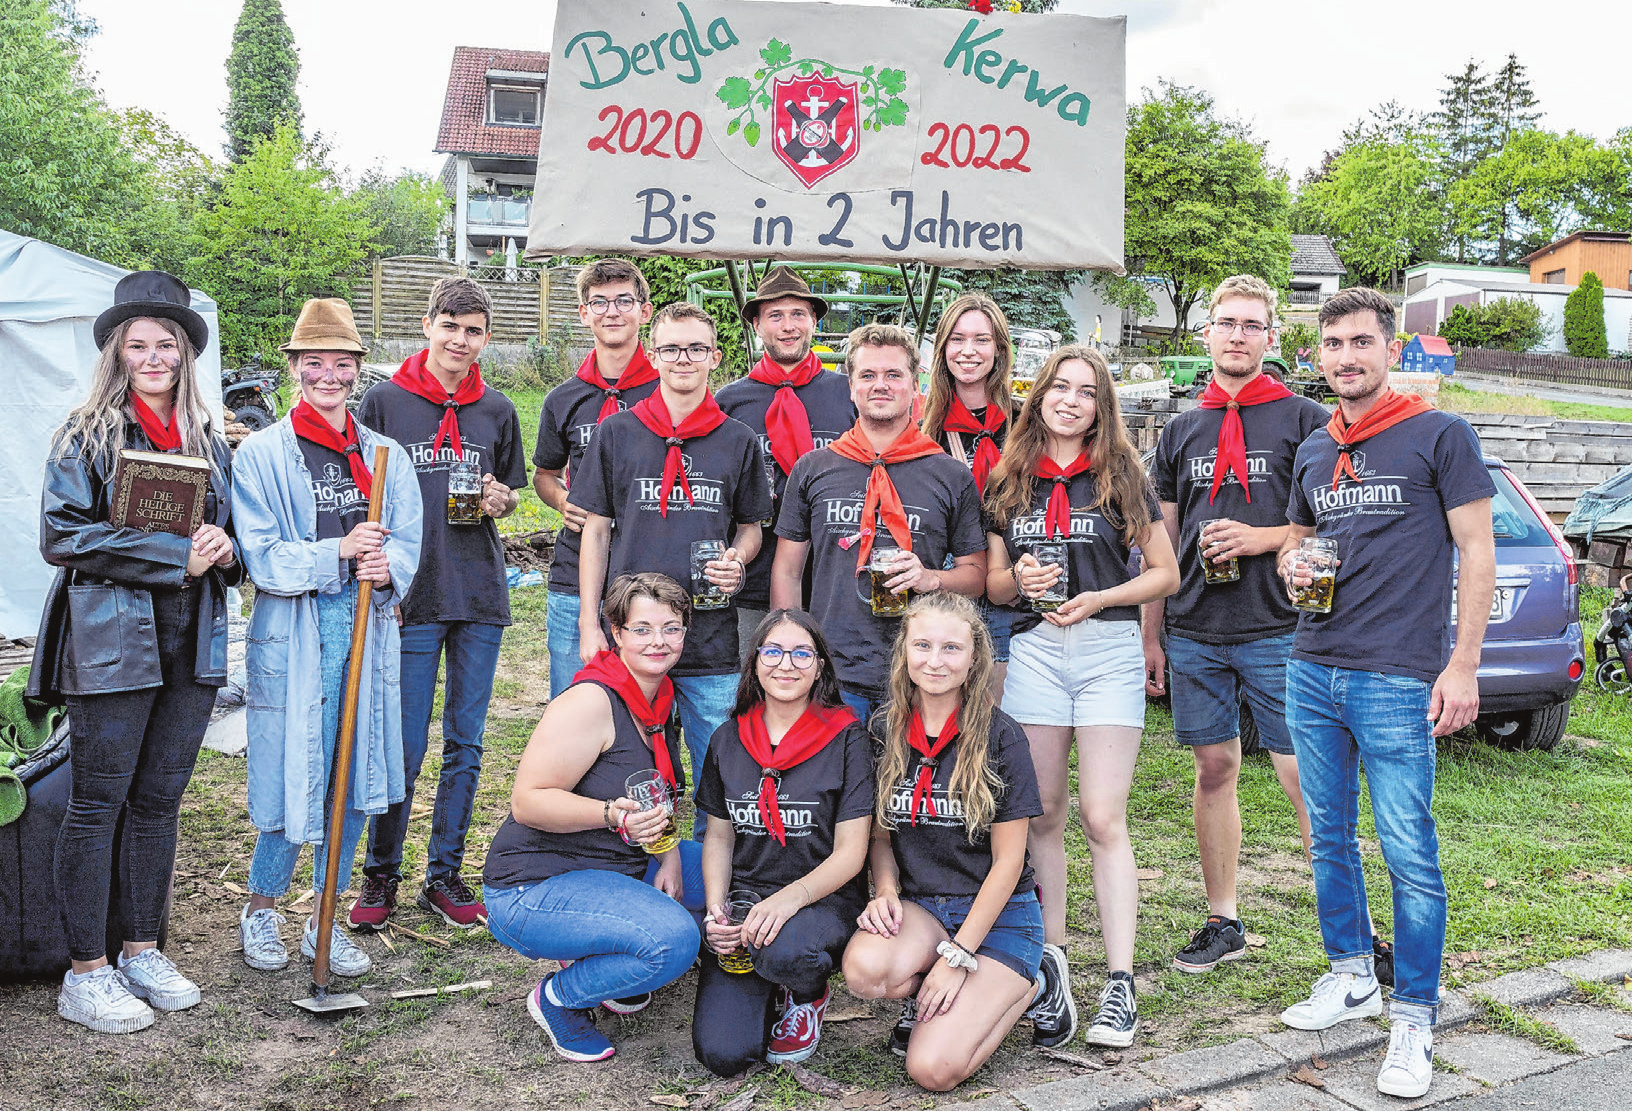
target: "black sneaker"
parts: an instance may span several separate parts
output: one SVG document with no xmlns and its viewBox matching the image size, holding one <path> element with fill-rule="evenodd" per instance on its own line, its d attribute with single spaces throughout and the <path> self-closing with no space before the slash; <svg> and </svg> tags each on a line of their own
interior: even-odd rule
<svg viewBox="0 0 1632 1111">
<path fill-rule="evenodd" d="M 1119 1048 L 1131 1047 L 1138 1027 L 1138 1018 L 1134 984 L 1131 974 L 1121 971 L 1112 972 L 1100 996 L 1097 1013 L 1085 1036 L 1087 1044 Z"/>
<path fill-rule="evenodd" d="M 1033 1020 L 1033 1044 L 1040 1047 L 1054 1048 L 1070 1041 L 1077 1029 L 1077 1013 L 1070 987 L 1068 961 L 1061 947 L 1051 944 L 1045 944 L 1039 970 L 1042 990 L 1024 1016 Z"/>
<path fill-rule="evenodd" d="M 1194 932 L 1189 942 L 1174 958 L 1174 966 L 1185 973 L 1196 974 L 1210 971 L 1223 961 L 1241 959 L 1245 954 L 1244 925 L 1238 920 L 1232 920 L 1219 915 L 1210 915 L 1202 928 Z"/>
<path fill-rule="evenodd" d="M 1395 979 L 1394 966 L 1394 953 L 1392 945 L 1374 933 L 1372 941 L 1374 958 L 1374 975 L 1376 980 L 1385 987 L 1393 988 Z"/>
<path fill-rule="evenodd" d="M 889 1034 L 888 1050 L 895 1055 L 902 1057 L 906 1056 L 911 1035 L 916 1024 L 917 1008 L 916 995 L 903 999 L 901 1015 Z"/>
</svg>

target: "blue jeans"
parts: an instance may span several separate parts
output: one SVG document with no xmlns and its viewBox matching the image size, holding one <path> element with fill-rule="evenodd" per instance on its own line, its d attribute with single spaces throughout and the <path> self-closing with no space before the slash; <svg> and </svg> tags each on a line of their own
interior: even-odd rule
<svg viewBox="0 0 1632 1111">
<path fill-rule="evenodd" d="M 339 728 L 357 588 L 354 581 L 337 594 L 317 594 L 316 605 L 321 647 L 320 667 L 323 703 L 322 738 L 325 766 L 331 769 L 331 779 L 325 790 L 324 817 L 325 839 L 316 845 L 311 889 L 321 892 L 327 863 L 327 822 L 333 800 L 332 769 Z M 287 893 L 303 844 L 287 840 L 280 831 L 261 831 L 256 840 L 246 884 L 252 894 L 275 898 Z M 337 893 L 349 889 L 356 850 L 366 817 L 362 812 L 349 807 L 345 810 L 341 832 Z"/>
<path fill-rule="evenodd" d="M 1036 891 L 1028 890 L 1010 897 L 976 952 L 978 957 L 987 957 L 1011 969 L 1029 982 L 1037 979 L 1045 941 L 1041 907 Z M 910 900 L 930 913 L 950 935 L 955 935 L 972 909 L 976 896 L 922 896 Z"/>
<path fill-rule="evenodd" d="M 1295 634 L 1290 632 L 1245 643 L 1218 645 L 1192 640 L 1170 631 L 1167 637 L 1167 656 L 1170 664 L 1172 707 L 1177 742 L 1190 747 L 1203 747 L 1226 742 L 1240 736 L 1240 700 L 1244 693 L 1264 748 L 1281 755 L 1292 755 L 1293 745 L 1285 721 L 1285 673 Z"/>
<path fill-rule="evenodd" d="M 844 703 L 856 714 L 857 718 L 864 726 L 870 721 L 872 714 L 884 705 L 881 699 L 876 699 L 841 688 L 841 697 Z"/>
<path fill-rule="evenodd" d="M 445 651 L 447 680 L 443 720 L 443 755 L 433 813 L 426 869 L 426 882 L 460 873 L 480 770 L 485 724 L 501 640 L 502 626 L 469 622 L 406 625 L 401 631 L 402 730 L 404 749 L 405 797 L 371 822 L 365 871 L 399 874 L 417 778 L 426 753 L 439 662 Z"/>
<path fill-rule="evenodd" d="M 690 841 L 679 843 L 685 887 L 683 902 L 677 902 L 649 885 L 659 863 L 653 858 L 644 881 L 616 872 L 589 869 L 561 874 L 540 882 L 509 888 L 484 887 L 490 934 L 525 958 L 575 962 L 556 975 L 556 991 L 567 1007 L 590 1008 L 607 999 L 626 998 L 661 988 L 684 974 L 696 958 L 701 937 L 697 919 L 704 906 L 700 845 Z"/>
<path fill-rule="evenodd" d="M 549 662 L 550 698 L 558 697 L 571 683 L 576 673 L 583 666 L 579 656 L 580 643 L 578 623 L 581 608 L 579 595 L 551 591 L 547 595 L 546 627 Z"/>
<path fill-rule="evenodd" d="M 1392 885 L 1396 967 L 1389 1017 L 1429 1025 L 1435 1020 L 1448 909 L 1432 806 L 1437 750 L 1427 718 L 1430 684 L 1416 678 L 1329 667 L 1292 658 L 1287 666 L 1287 717 L 1298 759 L 1303 794 L 1311 823 L 1313 867 L 1322 937 L 1333 971 L 1363 973 L 1371 970 L 1372 950 L 1365 885 L 1357 837 L 1360 764 L 1365 764 L 1375 824 Z"/>
<path fill-rule="evenodd" d="M 674 682 L 677 706 L 690 763 L 690 779 L 694 796 L 701 773 L 709 742 L 713 734 L 729 717 L 734 704 L 739 678 L 735 673 L 722 675 L 675 677 Z M 698 843 L 703 839 L 707 816 L 700 810 L 694 810 L 693 837 Z"/>
</svg>

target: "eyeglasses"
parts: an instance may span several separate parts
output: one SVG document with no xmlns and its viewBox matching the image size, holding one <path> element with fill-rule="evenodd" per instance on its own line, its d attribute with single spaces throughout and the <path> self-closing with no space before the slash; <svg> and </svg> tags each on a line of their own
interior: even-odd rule
<svg viewBox="0 0 1632 1111">
<path fill-rule="evenodd" d="M 620 313 L 628 313 L 633 311 L 639 302 L 633 295 L 624 294 L 612 299 L 601 297 L 595 297 L 590 299 L 585 303 L 594 315 L 604 315 L 610 307 L 616 307 Z"/>
<path fill-rule="evenodd" d="M 706 360 L 716 349 L 712 346 L 701 344 L 693 344 L 688 346 L 668 345 L 656 347 L 655 353 L 660 361 L 667 363 L 675 363 L 681 361 L 684 354 L 684 361 L 694 363 Z"/>
<path fill-rule="evenodd" d="M 673 641 L 683 639 L 687 629 L 681 624 L 669 624 L 658 628 L 643 624 L 632 626 L 622 626 L 623 633 L 639 641 L 650 641 L 660 636 L 664 641 Z"/>
<path fill-rule="evenodd" d="M 1210 322 L 1211 327 L 1227 335 L 1234 331 L 1239 330 L 1246 338 L 1257 338 L 1269 330 L 1269 325 L 1253 321 L 1242 322 L 1233 320 L 1218 320 Z"/>
<path fill-rule="evenodd" d="M 775 645 L 762 645 L 758 650 L 759 661 L 768 668 L 774 668 L 780 665 L 785 656 L 791 658 L 792 665 L 799 670 L 808 670 L 818 658 L 818 653 L 812 649 L 803 647 L 788 649 Z"/>
</svg>

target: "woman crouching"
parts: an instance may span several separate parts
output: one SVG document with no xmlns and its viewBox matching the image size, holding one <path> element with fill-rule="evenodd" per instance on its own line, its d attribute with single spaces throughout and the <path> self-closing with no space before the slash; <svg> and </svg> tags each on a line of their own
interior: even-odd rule
<svg viewBox="0 0 1632 1111">
<path fill-rule="evenodd" d="M 1028 819 L 1043 813 L 1025 735 L 1016 723 L 992 705 L 992 649 L 989 633 L 971 601 L 939 592 L 918 597 L 909 605 L 896 640 L 891 668 L 889 705 L 872 720 L 875 734 L 882 732 L 875 828 L 869 856 L 874 892 L 844 957 L 843 969 L 850 991 L 865 998 L 905 998 L 902 1017 L 891 1036 L 891 1050 L 906 1056 L 908 1075 L 926 1089 L 945 1092 L 963 1081 L 988 1059 L 1043 988 L 1037 976 L 1043 949 L 1043 922 L 1026 853 Z"/>
<path fill-rule="evenodd" d="M 843 703 L 827 643 L 811 617 L 801 610 L 774 610 L 760 623 L 747 649 L 733 717 L 713 735 L 698 785 L 697 807 L 720 820 L 707 823 L 702 866 L 709 913 L 704 929 L 706 944 L 691 1030 L 697 1059 L 718 1075 L 733 1076 L 760 1059 L 774 1064 L 803 1061 L 816 1051 L 829 994 L 828 979 L 839 962 L 867 896 L 861 880 L 874 802 L 870 743 L 865 729 Z"/>
<path fill-rule="evenodd" d="M 683 795 L 684 775 L 676 730 L 666 729 L 675 695 L 668 673 L 680 658 L 691 613 L 689 593 L 663 574 L 622 575 L 608 587 L 603 606 L 615 649 L 601 652 L 548 707 L 534 731 L 517 769 L 510 815 L 494 837 L 484 868 L 484 897 L 491 935 L 525 957 L 574 963 L 543 978 L 528 997 L 528 1010 L 563 1059 L 596 1062 L 614 1055 L 614 1046 L 594 1025 L 597 1004 L 624 1015 L 646 1007 L 652 991 L 681 977 L 698 955 L 699 929 L 690 911 L 702 911 L 701 846 L 675 837 L 673 805 Z M 647 798 L 647 808 L 630 796 L 635 776 L 663 786 Z"/>
</svg>

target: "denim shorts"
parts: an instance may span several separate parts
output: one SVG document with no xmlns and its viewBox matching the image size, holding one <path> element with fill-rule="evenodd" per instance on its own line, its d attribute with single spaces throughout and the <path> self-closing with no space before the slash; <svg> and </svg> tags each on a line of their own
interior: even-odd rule
<svg viewBox="0 0 1632 1111">
<path fill-rule="evenodd" d="M 1291 756 L 1294 750 L 1285 720 L 1286 668 L 1295 634 L 1287 633 L 1241 644 L 1217 645 L 1200 642 L 1169 632 L 1166 650 L 1171 672 L 1170 687 L 1176 740 L 1184 746 L 1203 747 L 1228 741 L 1239 734 L 1239 703 L 1244 695 L 1258 730 L 1261 746 L 1274 753 Z"/>
<path fill-rule="evenodd" d="M 994 662 L 1006 663 L 1010 656 L 1010 646 L 1014 624 L 1023 616 L 1022 612 L 1009 606 L 993 603 L 982 598 L 976 603 L 992 638 L 994 654 Z"/>
<path fill-rule="evenodd" d="M 1022 724 L 1058 726 L 1121 726 L 1143 729 L 1145 716 L 1144 659 L 1138 621 L 1087 619 L 1063 628 L 1044 622 L 1013 637 L 1010 658 L 1001 709 Z"/>
<path fill-rule="evenodd" d="M 998 961 L 1030 982 L 1037 979 L 1044 943 L 1044 925 L 1039 901 L 1033 889 L 1011 897 L 988 932 L 976 955 Z M 921 896 L 910 900 L 930 913 L 951 935 L 955 935 L 971 910 L 976 896 Z"/>
</svg>

